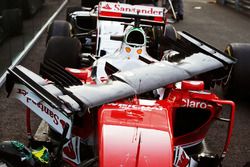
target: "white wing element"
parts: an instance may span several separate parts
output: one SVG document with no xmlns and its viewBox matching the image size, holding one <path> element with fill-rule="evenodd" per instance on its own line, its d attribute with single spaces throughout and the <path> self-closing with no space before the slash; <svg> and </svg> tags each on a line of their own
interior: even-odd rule
<svg viewBox="0 0 250 167">
<path fill-rule="evenodd" d="M 167 85 L 173 83 L 186 79 L 190 78 L 197 75 L 219 68 L 223 67 L 223 64 L 219 61 L 205 54 L 201 53 L 198 53 L 184 59 L 177 63 L 173 63 L 165 61 L 158 62 L 123 72 L 118 72 L 112 75 L 107 83 L 108 84 L 92 85 L 88 85 L 72 86 L 68 88 L 64 88 L 73 94 L 76 98 L 89 107 L 93 107 L 125 98 L 138 94 L 144 93 Z M 44 91 L 36 91 L 38 92 L 37 96 L 44 100 L 48 102 L 53 101 L 59 105 L 59 108 L 64 108 L 65 104 L 69 110 L 79 111 L 80 107 L 79 108 L 80 103 L 73 98 L 69 97 L 65 95 L 59 90 L 50 81 L 50 83 L 36 74 L 21 66 L 17 66 L 16 70 L 22 71 L 26 76 L 21 77 L 21 82 L 27 86 L 32 89 L 33 85 L 40 87 L 42 87 L 38 89 L 45 89 L 45 94 Z M 70 111 L 67 111 L 68 114 Z"/>
<path fill-rule="evenodd" d="M 97 85 L 89 85 L 73 86 L 66 89 L 72 92 L 75 96 L 82 100 L 84 103 L 90 107 L 94 107 L 128 97 L 133 95 L 147 92 L 167 85 L 173 83 L 186 79 L 190 78 L 199 74 L 207 72 L 224 66 L 220 61 L 213 58 L 202 53 L 197 53 L 183 60 L 178 63 L 172 63 L 165 61 L 163 61 L 137 68 L 124 72 L 119 72 L 112 75 L 111 77 L 115 78 L 115 80 L 110 80 L 107 84 Z"/>
</svg>

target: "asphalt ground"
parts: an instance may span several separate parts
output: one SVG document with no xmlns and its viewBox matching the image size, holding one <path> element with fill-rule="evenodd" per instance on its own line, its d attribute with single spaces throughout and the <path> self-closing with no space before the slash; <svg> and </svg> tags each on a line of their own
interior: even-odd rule
<svg viewBox="0 0 250 167">
<path fill-rule="evenodd" d="M 184 30 L 209 43 L 222 51 L 229 42 L 250 42 L 250 17 L 240 13 L 230 8 L 221 6 L 210 0 L 184 0 L 184 8 L 185 12 L 184 16 L 184 20 L 174 24 L 177 30 Z M 236 100 L 237 107 L 235 125 L 229 151 L 223 162 L 223 166 L 228 167 L 242 167 L 246 162 L 250 161 L 250 116 L 250 105 L 249 100 L 241 101 L 243 100 Z M 16 99 L 7 99 L 4 87 L 0 88 L 0 141 L 7 140 L 19 140 L 26 143 L 25 126 L 25 107 L 19 103 Z M 33 48 L 20 64 L 35 72 L 38 72 L 39 65 L 42 60 L 45 49 L 45 44 L 46 34 L 43 34 L 39 41 L 37 42 Z M 219 151 L 223 144 L 226 131 L 226 125 L 222 123 L 215 123 L 214 125 L 209 133 L 207 142 L 210 144 L 215 151 Z M 40 121 L 40 119 L 33 114 L 32 122 L 34 132 Z M 80 5 L 80 0 L 70 0 L 68 6 L 76 6 Z M 65 9 L 58 17 L 58 19 L 65 19 Z"/>
<path fill-rule="evenodd" d="M 14 61 L 24 48 L 40 29 L 46 22 L 48 20 L 48 16 L 51 16 L 62 2 L 64 1 L 62 0 L 46 0 L 41 9 L 39 9 L 37 13 L 32 17 L 23 19 L 23 24 L 22 33 L 17 35 L 6 37 L 0 44 L 0 74 L 1 76 L 10 65 L 12 61 Z"/>
</svg>

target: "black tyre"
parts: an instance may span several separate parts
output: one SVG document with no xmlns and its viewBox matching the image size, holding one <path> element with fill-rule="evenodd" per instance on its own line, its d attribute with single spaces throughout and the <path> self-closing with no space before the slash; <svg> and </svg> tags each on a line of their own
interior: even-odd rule
<svg viewBox="0 0 250 167">
<path fill-rule="evenodd" d="M 167 25 L 165 26 L 164 35 L 165 38 L 168 38 L 174 41 L 178 40 L 177 39 L 177 33 L 175 29 L 172 25 L 168 24 L 170 25 Z"/>
<path fill-rule="evenodd" d="M 9 35 L 17 35 L 22 33 L 23 24 L 22 23 L 22 13 L 20 9 L 10 9 L 8 10 L 4 10 L 2 13 L 3 18 L 2 21 L 4 31 Z"/>
<path fill-rule="evenodd" d="M 250 43 L 232 43 L 227 46 L 225 51 L 228 55 L 233 57 L 237 59 L 237 63 L 233 66 L 231 73 L 230 79 L 229 79 L 227 84 L 226 85 L 226 89 L 224 90 L 227 90 L 226 95 L 236 95 L 242 97 L 246 97 L 244 96 L 250 95 L 249 87 L 250 83 L 250 80 L 248 79 L 250 76 L 250 67 L 249 69 L 250 61 Z"/>
<path fill-rule="evenodd" d="M 162 31 L 161 27 L 157 26 L 152 27 L 154 28 L 150 28 L 150 31 L 148 31 L 147 36 L 149 36 L 150 37 L 147 51 L 149 54 L 149 55 L 158 60 L 162 59 L 161 58 L 161 52 L 159 48 L 160 46 L 160 41 L 163 35 L 163 31 Z"/>
<path fill-rule="evenodd" d="M 164 30 L 163 30 L 159 27 L 155 27 L 152 29 L 153 41 L 148 48 L 148 50 L 147 50 L 150 55 L 158 60 L 162 60 L 163 54 L 164 51 L 169 49 L 173 49 L 174 47 L 173 41 L 177 41 L 177 34 L 175 28 L 171 25 L 166 25 Z"/>
<path fill-rule="evenodd" d="M 83 9 L 82 8 L 77 6 L 78 7 L 72 6 L 74 7 L 68 7 L 66 11 L 66 21 L 70 22 L 71 21 L 70 17 L 71 19 L 70 14 L 77 11 L 83 11 Z"/>
<path fill-rule="evenodd" d="M 52 24 L 51 23 L 48 29 L 48 33 L 46 41 L 46 45 L 51 37 L 59 36 L 64 37 L 70 37 L 71 35 L 71 26 L 67 21 L 61 20 L 55 20 Z"/>
<path fill-rule="evenodd" d="M 80 63 L 81 65 L 80 58 L 81 44 L 79 40 L 75 38 L 65 37 L 52 37 L 49 41 L 47 47 L 44 57 L 44 61 L 50 60 L 50 59 L 56 62 L 62 66 L 63 67 L 80 68 Z"/>
<path fill-rule="evenodd" d="M 99 0 L 81 0 L 81 4 L 83 7 L 87 7 L 92 8 L 99 3 Z"/>
</svg>

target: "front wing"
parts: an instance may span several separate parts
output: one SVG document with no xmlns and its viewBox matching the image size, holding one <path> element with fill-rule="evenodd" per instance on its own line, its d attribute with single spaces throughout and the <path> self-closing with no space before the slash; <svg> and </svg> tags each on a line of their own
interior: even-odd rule
<svg viewBox="0 0 250 167">
<path fill-rule="evenodd" d="M 13 70 L 9 70 L 11 76 L 18 78 L 19 82 L 24 84 L 40 98 L 48 103 L 51 107 L 56 108 L 65 113 L 66 112 L 76 110 L 82 110 L 86 107 L 95 107 L 107 103 L 150 91 L 164 86 L 173 83 L 196 76 L 200 74 L 220 68 L 224 66 L 223 62 L 215 58 L 209 56 L 203 53 L 196 53 L 178 62 L 161 61 L 128 71 L 122 72 L 118 72 L 112 75 L 106 84 L 96 85 L 88 85 L 86 84 L 78 86 L 73 86 L 61 88 L 65 90 L 74 96 L 74 98 L 65 98 L 66 96 L 61 94 L 59 95 L 52 91 L 52 89 L 47 89 L 46 93 L 42 91 L 38 91 L 32 87 L 43 87 L 47 85 L 52 85 L 56 88 L 58 87 L 52 83 L 46 83 L 45 80 L 36 74 L 21 66 L 16 66 Z M 23 71 L 22 75 L 17 74 L 15 71 Z M 84 103 L 85 107 L 81 107 Z M 232 65 L 235 62 L 231 61 Z M 80 101 L 83 104 L 79 104 Z"/>
</svg>

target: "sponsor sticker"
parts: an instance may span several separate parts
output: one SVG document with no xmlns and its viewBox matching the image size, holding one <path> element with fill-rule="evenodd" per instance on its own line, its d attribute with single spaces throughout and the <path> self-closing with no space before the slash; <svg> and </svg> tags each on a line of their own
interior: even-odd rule
<svg viewBox="0 0 250 167">
<path fill-rule="evenodd" d="M 207 103 L 199 101 L 196 101 L 188 99 L 182 99 L 182 102 L 185 103 L 181 106 L 184 107 L 193 108 L 197 108 L 206 109 L 208 107 Z"/>
<path fill-rule="evenodd" d="M 12 91 L 12 96 L 14 96 L 18 99 L 28 107 L 39 116 L 44 120 L 52 127 L 60 133 L 62 134 L 65 124 L 68 123 L 70 127 L 67 135 L 67 138 L 70 138 L 71 134 L 72 121 L 67 117 L 59 111 L 57 109 L 53 108 L 43 101 L 37 96 L 29 89 L 25 86 L 21 84 L 15 84 L 15 86 Z"/>
<path fill-rule="evenodd" d="M 159 110 L 157 111 L 161 110 L 162 112 L 163 108 L 164 107 L 158 106 L 144 106 L 138 105 L 126 104 L 116 103 L 112 103 L 109 105 L 116 106 L 117 106 L 121 109 L 132 109 L 130 110 L 134 109 L 135 110 L 146 111 L 150 112 L 151 111 L 155 111 Z"/>
<path fill-rule="evenodd" d="M 106 12 L 122 13 L 125 14 L 133 14 L 146 15 L 150 16 L 163 17 L 164 12 L 164 8 L 148 6 L 134 5 L 124 4 L 118 3 L 114 3 L 102 2 L 100 6 L 100 13 L 101 15 Z M 115 13 L 114 16 L 117 16 Z"/>
</svg>

